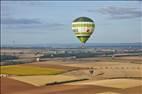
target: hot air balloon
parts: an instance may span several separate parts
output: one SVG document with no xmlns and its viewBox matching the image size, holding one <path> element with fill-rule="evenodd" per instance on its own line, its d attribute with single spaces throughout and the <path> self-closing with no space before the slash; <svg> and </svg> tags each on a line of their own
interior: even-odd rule
<svg viewBox="0 0 142 94">
<path fill-rule="evenodd" d="M 72 29 L 75 34 L 75 36 L 79 39 L 82 44 L 83 42 L 83 44 L 87 42 L 87 41 L 94 31 L 95 25 L 93 20 L 87 17 L 80 17 L 76 19 L 72 22 Z"/>
</svg>

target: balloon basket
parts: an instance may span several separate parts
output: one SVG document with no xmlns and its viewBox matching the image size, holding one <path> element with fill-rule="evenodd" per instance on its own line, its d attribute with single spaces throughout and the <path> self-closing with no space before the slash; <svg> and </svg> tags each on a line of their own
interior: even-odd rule
<svg viewBox="0 0 142 94">
<path fill-rule="evenodd" d="M 81 46 L 81 48 L 85 48 L 85 43 L 82 43 Z"/>
</svg>

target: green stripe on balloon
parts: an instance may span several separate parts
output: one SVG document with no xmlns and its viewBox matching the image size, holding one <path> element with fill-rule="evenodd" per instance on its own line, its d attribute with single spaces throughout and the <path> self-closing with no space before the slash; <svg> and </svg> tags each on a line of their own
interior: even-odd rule
<svg viewBox="0 0 142 94">
<path fill-rule="evenodd" d="M 80 17 L 76 19 L 72 22 L 95 22 L 93 20 L 87 17 Z"/>
<path fill-rule="evenodd" d="M 73 24 L 72 27 L 95 27 L 95 24 Z"/>
<path fill-rule="evenodd" d="M 89 38 L 91 36 L 77 36 L 77 37 L 80 41 L 82 43 L 86 43 L 86 42 Z"/>
</svg>

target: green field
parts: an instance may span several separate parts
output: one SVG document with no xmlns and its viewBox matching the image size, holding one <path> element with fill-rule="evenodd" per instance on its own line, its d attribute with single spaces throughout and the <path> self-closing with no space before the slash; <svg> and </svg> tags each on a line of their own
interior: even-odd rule
<svg viewBox="0 0 142 94">
<path fill-rule="evenodd" d="M 16 75 L 22 76 L 29 75 L 54 75 L 62 73 L 64 70 L 52 68 L 44 68 L 36 66 L 29 66 L 15 65 L 10 65 L 8 66 L 1 66 L 1 74 L 5 74 Z"/>
</svg>

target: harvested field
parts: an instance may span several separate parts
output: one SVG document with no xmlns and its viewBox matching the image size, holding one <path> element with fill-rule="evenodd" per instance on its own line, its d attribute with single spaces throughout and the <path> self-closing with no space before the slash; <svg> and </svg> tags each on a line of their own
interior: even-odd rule
<svg viewBox="0 0 142 94">
<path fill-rule="evenodd" d="M 23 82 L 8 78 L 1 77 L 0 79 L 1 81 L 0 80 L 1 90 L 1 94 L 11 94 L 17 92 L 23 92 L 29 90 L 36 89 L 36 87 L 30 84 L 23 83 Z"/>
<path fill-rule="evenodd" d="M 26 65 L 31 66 L 36 66 L 44 68 L 50 68 L 59 69 L 67 71 L 78 69 L 77 67 L 67 66 L 65 66 L 59 63 L 62 63 L 61 61 L 57 61 L 58 63 L 59 64 L 55 64 L 51 62 L 53 61 L 47 61 L 43 62 L 37 62 L 39 63 L 35 62 L 27 64 L 23 64 L 24 66 L 28 66 Z"/>
<path fill-rule="evenodd" d="M 35 63 L 17 65 L 15 66 L 30 67 L 43 68 L 61 70 L 62 74 L 58 75 L 41 75 L 21 76 L 11 76 L 11 78 L 4 78 L 6 79 L 10 79 L 13 81 L 8 83 L 10 84 L 4 85 L 2 87 L 2 91 L 8 89 L 8 92 L 1 94 L 141 94 L 142 90 L 141 80 L 142 74 L 142 65 L 140 64 L 135 64 L 128 62 L 122 62 L 121 58 L 121 62 L 113 60 L 110 62 L 106 60 L 99 61 L 91 59 L 92 60 L 85 60 L 87 59 L 81 60 L 51 60 L 43 62 L 33 62 Z M 53 85 L 47 86 L 43 86 L 43 85 L 57 81 L 58 82 L 63 81 L 81 79 L 83 78 L 86 77 L 90 78 L 90 80 L 68 83 Z M 11 85 L 16 83 L 17 82 L 28 85 L 32 87 L 23 91 L 24 90 L 19 91 L 21 90 L 17 87 L 16 89 Z M 94 72 L 93 75 L 90 75 L 89 70 L 89 68 L 94 68 Z M 27 88 L 23 86 L 22 86 L 18 86 L 23 89 L 22 87 Z M 114 79 L 109 79 L 111 78 L 116 78 Z M 5 82 L 3 81 L 3 83 L 7 83 Z M 35 85 L 37 86 L 32 86 Z"/>
<path fill-rule="evenodd" d="M 137 67 L 138 66 L 142 68 L 142 65 L 140 64 L 124 63 L 116 61 L 111 62 L 103 61 L 97 61 L 99 62 L 93 61 L 86 62 L 84 61 L 85 62 L 79 61 L 74 61 L 74 63 L 60 63 L 65 66 L 77 67 L 84 68 L 95 67 L 100 66 L 104 67 L 108 66 L 112 67 L 113 66 L 124 66 Z"/>
<path fill-rule="evenodd" d="M 111 92 L 105 92 L 101 93 L 95 93 L 98 94 L 119 94 L 121 93 Z"/>
<path fill-rule="evenodd" d="M 30 90 L 24 92 L 20 92 L 14 93 L 12 94 L 141 94 L 141 92 L 140 92 L 142 88 L 142 86 L 134 87 L 135 88 L 122 89 L 114 88 L 106 87 L 87 85 L 56 85 L 52 86 L 40 87 L 36 89 Z"/>
<path fill-rule="evenodd" d="M 81 78 L 73 76 L 58 75 L 49 75 L 47 76 L 20 76 L 10 77 L 13 79 L 21 81 L 27 83 L 37 86 L 43 86 L 47 84 L 53 83 L 57 82 L 55 83 L 59 82 L 63 82 L 73 80 L 78 80 L 83 79 L 85 78 Z"/>
<path fill-rule="evenodd" d="M 87 73 L 88 70 L 88 76 L 89 74 L 89 68 L 93 68 L 94 70 L 94 74 L 93 74 L 94 76 L 92 77 L 105 78 L 116 78 L 120 77 L 121 78 L 125 77 L 132 78 L 142 78 L 142 65 L 140 64 L 125 63 L 115 62 L 98 62 L 90 61 L 92 62 L 80 63 L 68 63 L 63 65 L 65 66 L 80 67 L 81 70 L 82 68 L 82 70 L 81 74 L 84 70 L 83 69 L 87 70 L 86 71 L 85 73 Z M 78 73 L 78 71 L 75 72 Z M 101 74 L 103 75 L 100 75 Z"/>
<path fill-rule="evenodd" d="M 105 80 L 93 81 L 89 80 L 91 81 L 79 82 L 73 84 L 73 83 L 70 84 L 77 85 L 92 85 L 106 87 L 118 88 L 122 89 L 131 88 L 139 86 L 142 86 L 142 81 L 141 80 L 131 79 L 109 79 Z"/>
<path fill-rule="evenodd" d="M 124 56 L 122 57 L 116 57 L 117 59 L 121 59 L 134 60 L 142 60 L 141 56 Z"/>
</svg>

